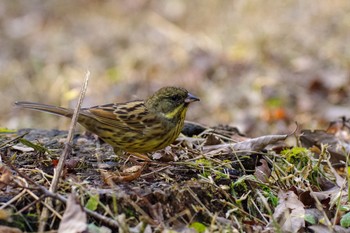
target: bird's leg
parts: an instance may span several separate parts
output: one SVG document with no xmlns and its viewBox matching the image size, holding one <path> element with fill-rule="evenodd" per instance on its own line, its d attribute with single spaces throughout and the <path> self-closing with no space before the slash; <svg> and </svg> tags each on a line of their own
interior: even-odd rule
<svg viewBox="0 0 350 233">
<path fill-rule="evenodd" d="M 132 156 L 140 159 L 142 159 L 144 161 L 151 161 L 151 159 L 147 156 L 146 155 L 134 152 L 129 154 Z"/>
<path fill-rule="evenodd" d="M 135 158 L 135 157 L 144 161 L 151 161 L 151 159 L 147 156 L 146 155 L 135 152 L 131 153 L 127 153 L 131 156 Z M 114 153 L 118 156 L 120 157 L 124 155 L 123 154 L 124 152 L 118 148 L 114 148 Z"/>
</svg>

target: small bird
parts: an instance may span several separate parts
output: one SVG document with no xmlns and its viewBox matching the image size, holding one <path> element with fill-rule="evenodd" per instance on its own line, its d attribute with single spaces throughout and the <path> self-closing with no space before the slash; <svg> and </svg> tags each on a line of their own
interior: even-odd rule
<svg viewBox="0 0 350 233">
<path fill-rule="evenodd" d="M 86 108 L 82 108 L 79 113 L 78 122 L 89 131 L 97 135 L 104 141 L 112 146 L 116 154 L 120 154 L 122 151 L 141 154 L 155 151 L 164 148 L 172 143 L 178 136 L 183 128 L 186 112 L 190 103 L 200 100 L 183 88 L 175 87 L 163 87 L 145 100 L 140 100 L 121 103 L 114 103 Z M 60 107 L 30 102 L 20 101 L 15 103 L 18 106 L 34 110 L 47 112 L 70 118 L 72 118 L 74 110 Z"/>
</svg>

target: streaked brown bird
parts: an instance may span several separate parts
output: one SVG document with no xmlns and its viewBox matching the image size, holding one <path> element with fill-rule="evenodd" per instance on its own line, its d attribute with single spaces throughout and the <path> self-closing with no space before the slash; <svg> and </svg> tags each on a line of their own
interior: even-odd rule
<svg viewBox="0 0 350 233">
<path fill-rule="evenodd" d="M 97 135 L 104 141 L 112 146 L 117 155 L 122 151 L 138 153 L 145 153 L 155 151 L 164 148 L 172 143 L 178 136 L 183 128 L 186 112 L 190 103 L 200 100 L 183 88 L 175 87 L 163 87 L 145 100 L 140 100 L 121 103 L 114 103 L 86 108 L 82 108 L 79 114 L 78 122 L 88 130 Z M 20 101 L 15 103 L 18 106 L 29 109 L 47 112 L 70 118 L 72 118 L 74 110 L 60 107 L 30 102 Z"/>
</svg>

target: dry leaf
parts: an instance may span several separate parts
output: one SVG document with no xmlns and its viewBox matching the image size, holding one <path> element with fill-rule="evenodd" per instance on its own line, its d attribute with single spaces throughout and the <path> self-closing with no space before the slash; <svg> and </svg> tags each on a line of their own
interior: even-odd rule
<svg viewBox="0 0 350 233">
<path fill-rule="evenodd" d="M 319 224 L 315 225 L 312 225 L 307 228 L 313 230 L 313 232 L 322 233 L 331 233 L 335 232 L 340 233 L 350 233 L 350 229 L 344 228 L 340 226 L 336 225 L 332 228 L 331 229 L 324 225 Z"/>
<path fill-rule="evenodd" d="M 6 187 L 10 182 L 13 178 L 11 171 L 5 166 L 4 165 L 0 165 L 0 189 L 2 189 Z"/>
<path fill-rule="evenodd" d="M 152 154 L 152 159 L 154 160 L 158 160 L 162 158 L 162 154 L 158 152 L 156 152 Z"/>
<path fill-rule="evenodd" d="M 213 134 L 209 134 L 206 139 L 205 143 L 203 144 L 206 146 L 213 145 L 217 145 L 221 143 L 221 142 L 220 138 Z"/>
<path fill-rule="evenodd" d="M 129 182 L 139 178 L 146 165 L 145 163 L 143 166 L 136 165 L 128 168 L 123 169 L 123 171 L 116 174 L 112 172 L 106 171 L 101 171 L 101 174 L 105 182 L 106 183 L 111 186 L 115 186 L 114 182 Z"/>
<path fill-rule="evenodd" d="M 10 222 L 12 221 L 11 215 L 12 217 L 12 211 L 10 210 L 4 209 L 0 209 L 0 220 L 2 220 Z"/>
<path fill-rule="evenodd" d="M 76 201 L 75 196 L 74 194 L 70 194 L 68 197 L 66 210 L 65 211 L 61 222 L 58 231 L 58 233 L 78 233 L 86 231 L 88 226 L 87 225 L 87 217 L 81 205 Z"/>
<path fill-rule="evenodd" d="M 6 226 L 1 226 L 0 224 L 0 233 L 22 233 L 22 231 L 20 229 Z"/>
<path fill-rule="evenodd" d="M 269 178 L 271 174 L 271 170 L 268 165 L 268 164 L 265 159 L 260 159 L 260 161 L 261 165 L 256 167 L 254 174 L 258 180 L 259 180 L 264 183 L 268 183 Z"/>
<path fill-rule="evenodd" d="M 124 169 L 123 168 L 122 174 L 125 174 L 126 175 L 138 172 L 144 167 L 140 165 L 133 165 L 135 166 L 128 167 Z"/>
<path fill-rule="evenodd" d="M 305 221 L 304 219 L 305 211 L 303 203 L 299 201 L 297 195 L 291 191 L 285 192 L 281 190 L 278 195 L 279 203 L 275 210 L 273 216 L 276 221 L 280 224 L 282 232 L 298 232 L 301 228 L 305 227 Z"/>
<path fill-rule="evenodd" d="M 266 146 L 274 144 L 278 142 L 279 141 L 284 140 L 289 136 L 287 135 L 266 135 L 260 137 L 248 139 L 244 141 L 235 143 L 229 143 L 217 145 L 209 146 L 205 146 L 203 147 L 203 151 L 204 153 L 213 154 L 226 153 L 230 153 L 233 151 L 237 152 L 238 151 L 245 151 L 243 152 L 252 151 L 259 151 L 265 148 Z"/>
<path fill-rule="evenodd" d="M 15 145 L 11 147 L 15 150 L 17 150 L 23 152 L 30 152 L 34 151 L 34 149 L 30 147 L 25 146 L 21 146 Z"/>
<path fill-rule="evenodd" d="M 301 130 L 302 134 L 300 137 L 301 142 L 303 147 L 311 148 L 312 147 L 316 147 L 321 148 L 321 145 L 328 145 L 327 150 L 331 153 L 330 162 L 333 164 L 340 164 L 346 160 L 346 156 L 344 154 L 350 152 L 350 145 L 349 143 L 338 138 L 332 134 L 328 133 L 323 130 L 313 130 L 315 131 L 307 130 Z"/>
</svg>

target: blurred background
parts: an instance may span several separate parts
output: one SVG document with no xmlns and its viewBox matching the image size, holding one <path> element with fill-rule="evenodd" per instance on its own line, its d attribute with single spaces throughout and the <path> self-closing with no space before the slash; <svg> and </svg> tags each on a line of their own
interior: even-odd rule
<svg viewBox="0 0 350 233">
<path fill-rule="evenodd" d="M 183 86 L 202 100 L 192 105 L 187 116 L 188 120 L 210 125 L 227 124 L 235 126 L 251 137 L 271 133 L 286 133 L 295 128 L 295 120 L 303 127 L 310 128 L 326 127 L 330 121 L 342 116 L 350 116 L 350 100 L 349 96 L 350 82 L 350 2 L 346 0 L 322 1 L 316 3 L 312 1 L 236 0 L 211 1 L 207 0 L 172 0 L 162 1 L 150 0 L 98 1 L 78 0 L 42 1 L 13 0 L 0 2 L 0 127 L 14 129 L 31 127 L 50 129 L 55 128 L 66 129 L 70 121 L 52 115 L 14 108 L 13 103 L 17 100 L 25 100 L 74 108 L 87 69 L 91 72 L 89 87 L 83 106 L 87 106 L 144 98 L 163 86 Z"/>
</svg>

